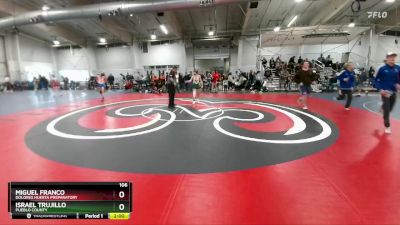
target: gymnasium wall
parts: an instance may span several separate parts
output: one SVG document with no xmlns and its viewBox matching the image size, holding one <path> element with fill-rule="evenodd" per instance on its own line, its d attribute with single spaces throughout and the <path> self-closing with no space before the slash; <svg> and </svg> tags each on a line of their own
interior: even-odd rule
<svg viewBox="0 0 400 225">
<path fill-rule="evenodd" d="M 0 47 L 0 76 L 4 77 L 7 74 L 11 74 L 12 79 L 31 79 L 39 74 L 47 76 L 51 74 L 66 76 L 72 79 L 84 80 L 91 74 L 96 74 L 102 72 L 115 74 L 124 73 L 144 72 L 144 66 L 161 65 L 179 65 L 181 73 L 193 71 L 193 59 L 210 57 L 216 59 L 230 57 L 230 72 L 240 69 L 244 71 L 255 70 L 257 63 L 257 38 L 243 38 L 238 41 L 238 46 L 228 49 L 223 49 L 216 52 L 215 48 L 204 48 L 195 50 L 195 55 L 192 48 L 186 48 L 183 42 L 179 41 L 166 45 L 149 45 L 147 54 L 136 44 L 128 47 L 102 48 L 90 47 L 79 49 L 64 49 L 60 50 L 53 48 L 46 42 L 21 34 L 7 34 L 0 39 L 3 43 Z M 330 44 L 298 45 L 271 47 L 265 47 L 260 50 L 261 55 L 268 58 L 279 55 L 285 60 L 294 55 L 298 58 L 300 54 L 303 58 L 316 59 L 322 52 L 325 56 L 330 55 L 336 61 L 340 61 L 343 53 L 350 52 L 350 60 L 361 66 L 365 66 L 367 62 L 368 50 L 371 37 L 367 34 L 344 44 Z M 371 64 L 377 67 L 381 65 L 386 53 L 390 51 L 399 52 L 399 46 L 395 44 L 396 37 L 374 35 L 372 39 L 371 56 Z M 203 69 L 208 66 L 204 63 L 200 65 Z"/>
<path fill-rule="evenodd" d="M 21 80 L 32 80 L 34 76 L 41 75 L 49 77 L 57 71 L 57 64 L 54 50 L 46 42 L 24 34 L 11 33 L 7 33 L 0 39 L 1 43 L 0 50 L 1 51 L 0 58 L 0 76 L 10 75 L 12 79 Z"/>
<path fill-rule="evenodd" d="M 188 72 L 193 70 L 193 57 L 204 59 L 211 58 L 213 59 L 228 58 L 231 50 L 227 49 L 221 49 L 217 51 L 215 48 L 204 49 L 204 48 L 195 50 L 195 55 L 193 55 L 193 49 L 191 48 L 186 49 L 183 42 L 179 41 L 171 44 L 153 45 L 148 44 L 148 51 L 146 54 L 136 43 L 132 46 L 123 47 L 103 48 L 93 48 L 93 54 L 90 55 L 91 51 L 87 52 L 87 49 L 78 49 L 68 50 L 70 49 L 57 50 L 57 58 L 59 70 L 80 70 L 84 69 L 89 71 L 90 74 L 94 74 L 102 72 L 115 74 L 123 73 L 127 73 L 143 72 L 143 68 L 146 66 L 165 65 L 179 65 L 179 71 L 183 73 Z M 233 48 L 233 56 L 232 61 L 234 64 L 237 60 L 237 48 Z M 88 61 L 93 58 L 96 62 L 94 66 L 89 66 Z"/>
<path fill-rule="evenodd" d="M 67 49 L 57 50 L 57 59 L 59 71 L 69 71 L 69 73 L 81 74 L 84 70 L 88 75 L 102 73 L 118 75 L 121 73 L 124 74 L 128 73 L 132 74 L 138 72 L 144 73 L 143 66 L 162 65 L 178 65 L 185 70 L 186 64 L 185 47 L 180 43 L 173 43 L 175 44 L 162 45 L 148 46 L 148 52 L 144 53 L 142 49 L 136 44 L 132 46 L 105 48 L 96 48 L 95 46 L 79 49 Z"/>
<path fill-rule="evenodd" d="M 300 54 L 304 60 L 306 57 L 310 60 L 318 58 L 321 53 L 326 57 L 329 55 L 334 59 L 332 60 L 341 62 L 342 54 L 348 52 L 350 52 L 349 60 L 364 68 L 367 64 L 367 59 L 370 40 L 369 34 L 366 34 L 350 41 L 349 43 L 339 44 L 330 44 L 300 45 L 296 45 L 272 47 L 265 47 L 261 49 L 261 55 L 269 59 L 274 55 L 275 59 L 278 54 L 282 59 L 287 61 L 292 56 L 296 56 L 296 60 Z M 395 44 L 396 37 L 392 36 L 388 36 L 374 35 L 373 37 L 371 49 L 371 60 L 370 64 L 376 67 L 381 65 L 385 57 L 386 53 L 390 51 L 399 52 L 399 46 Z"/>
<path fill-rule="evenodd" d="M 4 45 L 5 38 L 4 36 L 0 36 L 0 82 L 2 82 L 2 78 L 6 75 L 8 74 L 7 63 L 5 48 L 5 43 Z"/>
<path fill-rule="evenodd" d="M 186 51 L 184 43 L 180 41 L 171 44 L 153 45 L 148 44 L 148 53 L 144 53 L 141 51 L 139 51 L 138 58 L 138 62 L 140 66 L 164 65 L 179 65 L 181 71 L 186 71 Z"/>
<path fill-rule="evenodd" d="M 193 46 L 190 47 L 185 49 L 186 55 L 186 71 L 189 72 L 194 70 L 194 63 L 193 56 L 194 58 L 193 51 Z"/>
<path fill-rule="evenodd" d="M 242 71 L 246 71 L 255 70 L 257 61 L 257 48 L 258 40 L 255 38 L 243 38 L 239 40 L 238 45 L 238 47 L 237 68 L 241 70 Z"/>
<path fill-rule="evenodd" d="M 400 37 L 398 38 L 391 36 L 380 36 L 379 38 L 379 42 L 377 42 L 376 50 L 374 55 L 374 61 L 377 63 L 381 64 L 387 52 L 395 52 L 400 55 L 400 51 L 399 44 L 395 44 L 395 39 L 400 40 Z M 400 57 L 397 58 L 398 62 L 399 64 L 400 62 Z"/>
<path fill-rule="evenodd" d="M 196 59 L 195 62 L 196 68 L 199 72 L 203 72 L 203 73 L 207 71 L 211 71 L 211 68 L 216 68 L 223 69 L 224 67 L 224 59 Z"/>
<path fill-rule="evenodd" d="M 231 49 L 230 58 L 230 72 L 234 72 L 235 71 L 239 68 L 238 65 L 238 46 L 237 48 L 236 46 Z"/>
<path fill-rule="evenodd" d="M 48 43 L 31 37 L 26 35 L 19 35 L 20 64 L 22 79 L 26 79 L 31 80 L 35 76 L 39 74 L 48 78 L 56 72 L 57 68 L 57 63 L 55 62 L 53 48 L 49 47 Z"/>
<path fill-rule="evenodd" d="M 96 57 L 97 67 L 95 73 L 103 72 L 107 74 L 118 74 L 122 73 L 124 74 L 128 73 L 132 73 L 134 69 L 133 64 L 134 66 L 134 56 L 131 47 L 119 47 L 117 48 L 113 48 L 105 49 L 107 48 L 96 49 L 95 53 Z"/>
<path fill-rule="evenodd" d="M 56 59 L 58 67 L 58 75 L 60 76 L 67 77 L 71 80 L 86 80 L 89 76 L 97 71 L 97 66 L 96 49 L 92 47 L 86 47 L 88 48 L 74 49 L 68 49 L 56 50 L 55 48 L 56 54 Z"/>
</svg>

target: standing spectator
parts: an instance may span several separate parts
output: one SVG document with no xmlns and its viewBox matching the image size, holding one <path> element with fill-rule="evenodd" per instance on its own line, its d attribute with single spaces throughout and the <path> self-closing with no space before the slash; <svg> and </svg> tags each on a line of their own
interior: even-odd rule
<svg viewBox="0 0 400 225">
<path fill-rule="evenodd" d="M 281 60 L 279 56 L 278 56 L 276 60 L 276 64 L 279 65 L 280 65 L 282 61 Z"/>
<path fill-rule="evenodd" d="M 266 69 L 267 71 L 267 67 L 268 61 L 264 56 L 262 60 L 262 65 L 265 71 Z"/>
<path fill-rule="evenodd" d="M 332 67 L 333 61 L 333 60 L 329 54 L 326 59 L 325 66 L 328 67 Z"/>
<path fill-rule="evenodd" d="M 228 90 L 233 88 L 235 84 L 235 76 L 233 75 L 231 74 L 233 73 L 229 73 L 228 76 Z"/>
<path fill-rule="evenodd" d="M 367 82 L 368 78 L 367 74 L 365 70 L 365 68 L 361 68 L 360 70 L 360 74 L 355 78 L 357 78 L 356 83 L 357 95 L 355 96 L 359 97 L 361 96 L 362 90 L 364 86 L 365 82 Z"/>
<path fill-rule="evenodd" d="M 298 64 L 302 64 L 303 62 L 303 60 L 301 56 L 299 56 L 298 63 Z"/>
<path fill-rule="evenodd" d="M 53 75 L 51 77 L 52 79 L 50 81 L 50 85 L 53 90 L 58 90 L 60 86 L 59 83 L 59 82 L 56 77 L 57 76 Z"/>
<path fill-rule="evenodd" d="M 185 84 L 184 81 L 184 77 L 180 72 L 179 75 L 178 82 L 179 80 L 178 84 L 179 82 L 179 90 L 184 90 L 185 89 L 184 84 Z"/>
<path fill-rule="evenodd" d="M 229 81 L 228 80 L 229 74 L 227 78 L 225 75 L 223 82 L 223 90 L 225 93 L 228 92 Z"/>
<path fill-rule="evenodd" d="M 213 92 L 213 91 L 217 93 L 218 89 L 218 86 L 217 85 L 219 80 L 219 76 L 220 76 L 217 70 L 216 69 L 212 75 L 212 83 L 211 92 Z"/>
<path fill-rule="evenodd" d="M 179 80 L 179 75 L 180 77 L 179 73 L 176 73 L 175 76 L 176 90 L 179 94 L 180 91 Z"/>
<path fill-rule="evenodd" d="M 371 66 L 369 69 L 368 73 L 368 77 L 369 79 L 368 84 L 369 86 L 373 86 L 374 84 L 374 79 L 375 71 L 374 67 Z"/>
<path fill-rule="evenodd" d="M 42 77 L 44 78 L 44 86 L 45 90 L 48 90 L 49 85 L 49 81 L 46 77 Z"/>
<path fill-rule="evenodd" d="M 43 90 L 42 89 L 48 90 L 48 83 L 49 83 L 47 79 L 48 78 L 46 78 L 43 76 L 39 75 L 39 89 Z"/>
<path fill-rule="evenodd" d="M 68 77 L 64 77 L 64 88 L 65 90 L 69 90 L 69 81 Z M 39 78 L 40 80 L 40 75 Z"/>
<path fill-rule="evenodd" d="M 111 74 L 110 74 L 107 79 L 109 86 L 111 90 L 114 89 L 114 81 L 115 79 L 113 75 Z"/>
<path fill-rule="evenodd" d="M 254 83 L 255 77 L 255 75 L 253 71 L 251 70 L 250 69 L 249 76 L 249 86 L 250 86 Z"/>
<path fill-rule="evenodd" d="M 289 68 L 289 73 L 293 74 L 294 73 L 295 65 L 296 64 L 295 61 L 295 56 L 292 56 L 289 60 L 288 66 Z"/>
<path fill-rule="evenodd" d="M 339 67 L 339 62 L 335 62 L 337 63 L 332 64 L 332 69 L 338 71 Z"/>
<path fill-rule="evenodd" d="M 318 61 L 319 61 L 323 64 L 325 64 L 325 59 L 322 53 L 318 59 Z"/>
<path fill-rule="evenodd" d="M 184 79 L 185 90 L 188 91 L 192 90 L 191 89 L 190 85 L 191 87 L 189 80 L 190 82 L 191 76 L 190 74 L 186 74 L 183 79 Z"/>
<path fill-rule="evenodd" d="M 33 79 L 34 92 L 35 91 L 37 91 L 39 86 L 39 78 L 38 80 L 35 76 Z"/>
<path fill-rule="evenodd" d="M 289 71 L 284 71 L 283 75 L 284 79 L 284 87 L 285 91 L 290 91 L 291 89 L 291 76 Z"/>
<path fill-rule="evenodd" d="M 274 58 L 272 57 L 269 62 L 270 66 L 271 69 L 275 69 L 276 65 Z"/>
<path fill-rule="evenodd" d="M 43 87 L 43 82 L 44 84 L 43 79 L 43 78 L 39 73 L 38 77 L 39 83 L 39 88 L 37 89 L 41 90 Z"/>
</svg>

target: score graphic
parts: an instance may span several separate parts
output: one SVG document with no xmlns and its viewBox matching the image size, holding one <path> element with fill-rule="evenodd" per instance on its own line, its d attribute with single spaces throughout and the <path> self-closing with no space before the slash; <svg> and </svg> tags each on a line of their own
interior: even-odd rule
<svg viewBox="0 0 400 225">
<path fill-rule="evenodd" d="M 8 209 L 12 219 L 128 219 L 132 210 L 132 183 L 128 182 L 74 182 L 70 183 L 56 182 L 37 182 L 33 183 L 25 182 L 10 182 L 8 190 L 9 198 L 9 204 Z"/>
</svg>

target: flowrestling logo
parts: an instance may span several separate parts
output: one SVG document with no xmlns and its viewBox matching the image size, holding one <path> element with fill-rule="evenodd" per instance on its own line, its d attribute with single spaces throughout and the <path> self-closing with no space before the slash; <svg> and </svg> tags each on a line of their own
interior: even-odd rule
<svg viewBox="0 0 400 225">
<path fill-rule="evenodd" d="M 192 173 L 219 172 L 251 168 L 289 161 L 322 150 L 334 142 L 337 136 L 337 129 L 327 120 L 308 112 L 282 105 L 264 102 L 233 100 L 203 100 L 193 106 L 190 99 L 177 99 L 178 106 L 172 111 L 165 106 L 166 99 L 145 99 L 118 102 L 90 107 L 71 112 L 41 123 L 28 133 L 26 141 L 32 150 L 50 159 L 81 166 L 120 171 L 151 173 Z"/>
<path fill-rule="evenodd" d="M 372 12 L 367 12 L 367 14 L 369 19 L 373 19 L 380 18 L 378 19 L 387 18 L 388 16 L 388 12 L 384 11 L 380 12 L 374 11 L 375 12 L 370 11 Z"/>
</svg>

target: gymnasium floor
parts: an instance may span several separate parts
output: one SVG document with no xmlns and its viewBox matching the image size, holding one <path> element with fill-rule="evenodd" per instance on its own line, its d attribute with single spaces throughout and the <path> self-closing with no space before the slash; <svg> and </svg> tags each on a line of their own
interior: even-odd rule
<svg viewBox="0 0 400 225">
<path fill-rule="evenodd" d="M 115 224 L 399 224 L 400 217 L 400 103 L 396 107 L 392 121 L 393 135 L 383 135 L 382 119 L 379 113 L 379 97 L 374 95 L 355 97 L 352 111 L 344 111 L 343 102 L 333 101 L 334 94 L 314 94 L 310 101 L 310 110 L 305 111 L 298 108 L 296 94 L 204 94 L 200 103 L 192 107 L 189 93 L 177 94 L 177 109 L 171 110 L 166 109 L 167 95 L 108 93 L 105 101 L 101 103 L 95 91 L 0 93 L 0 125 L 1 145 L 0 170 L 0 224 L 34 224 L 38 221 L 18 220 L 12 222 L 7 213 L 7 181 L 132 181 L 134 186 L 132 219 L 128 221 L 119 221 Z M 110 221 L 66 221 L 44 220 L 39 224 L 110 224 Z"/>
</svg>

